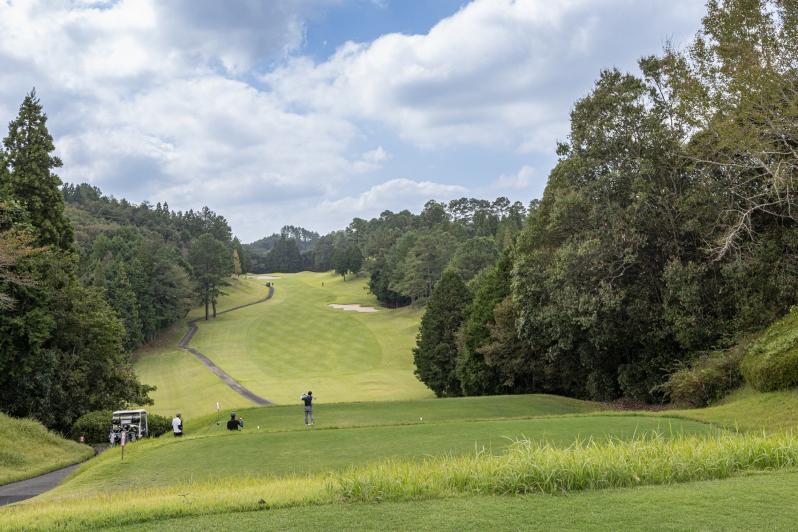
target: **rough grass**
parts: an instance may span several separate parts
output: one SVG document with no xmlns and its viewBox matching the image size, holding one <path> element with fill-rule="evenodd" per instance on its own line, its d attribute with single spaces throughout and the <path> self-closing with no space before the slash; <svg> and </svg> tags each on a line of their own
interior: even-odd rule
<svg viewBox="0 0 798 532">
<path fill-rule="evenodd" d="M 798 466 L 798 437 L 788 434 L 767 437 L 753 434 L 722 433 L 712 437 L 665 438 L 661 435 L 643 436 L 627 441 L 611 441 L 607 443 L 577 442 L 565 449 L 529 440 L 518 440 L 505 454 L 500 456 L 480 454 L 474 456 L 433 458 L 418 462 L 401 462 L 387 461 L 366 467 L 353 469 L 330 480 L 334 491 L 349 501 L 372 502 L 450 496 L 456 494 L 506 495 L 538 492 L 555 493 L 726 478 L 741 471 L 780 469 Z"/>
<path fill-rule="evenodd" d="M 89 447 L 66 439 L 48 430 L 37 421 L 25 419 L 16 419 L 0 413 L 0 485 L 28 478 L 82 461 L 93 455 L 93 450 Z"/>
<path fill-rule="evenodd" d="M 701 409 L 668 411 L 673 415 L 712 423 L 725 427 L 748 431 L 765 431 L 793 430 L 798 431 L 798 390 L 764 393 L 755 392 L 750 386 L 736 391 L 716 406 Z"/>
<path fill-rule="evenodd" d="M 741 371 L 747 383 L 759 391 L 764 392 L 783 390 L 798 386 L 798 307 L 794 307 L 783 319 L 777 321 L 767 328 L 762 335 L 753 342 L 747 351 L 741 365 Z"/>
<path fill-rule="evenodd" d="M 741 530 L 794 530 L 795 514 L 785 509 L 798 507 L 798 471 L 785 471 L 734 476 L 724 480 L 582 492 L 564 496 L 537 494 L 508 497 L 490 496 L 474 496 L 402 502 L 339 504 L 287 508 L 229 514 L 218 514 L 158 521 L 158 530 L 169 531 L 191 530 L 196 532 L 224 530 L 234 526 L 237 531 L 286 530 L 325 530 L 333 527 L 340 530 L 395 531 L 486 530 L 497 532 L 524 530 L 560 531 Z M 113 527 L 108 530 L 129 530 L 123 527 Z"/>
<path fill-rule="evenodd" d="M 422 310 L 409 307 L 366 314 L 330 309 L 329 303 L 356 303 L 377 307 L 377 300 L 366 292 L 366 278 L 344 280 L 334 274 L 305 272 L 298 274 L 279 274 L 281 278 L 274 281 L 277 290 L 269 302 L 240 310 L 201 324 L 192 344 L 238 381 L 259 395 L 280 404 L 295 403 L 300 393 L 312 389 L 320 402 L 336 402 L 417 399 L 431 397 L 432 393 L 413 375 L 412 351 Z"/>
<path fill-rule="evenodd" d="M 167 518 L 357 501 L 379 501 L 420 500 L 464 495 L 546 493 L 568 493 L 589 490 L 727 478 L 738 473 L 792 468 L 798 465 L 798 439 L 791 434 L 765 435 L 724 433 L 709 437 L 689 437 L 670 439 L 656 436 L 603 443 L 576 443 L 565 449 L 520 439 L 506 454 L 498 456 L 481 453 L 466 457 L 441 457 L 419 462 L 387 461 L 329 476 L 321 475 L 263 479 L 238 478 L 192 482 L 161 488 L 134 489 L 122 494 L 54 495 L 0 510 L 0 529 L 82 529 L 94 526 L 125 526 Z"/>
</svg>

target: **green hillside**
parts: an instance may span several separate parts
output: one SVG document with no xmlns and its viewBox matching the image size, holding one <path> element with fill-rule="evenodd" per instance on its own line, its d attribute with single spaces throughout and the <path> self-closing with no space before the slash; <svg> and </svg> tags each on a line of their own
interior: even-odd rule
<svg viewBox="0 0 798 532">
<path fill-rule="evenodd" d="M 356 278 L 345 281 L 339 276 L 307 272 L 298 274 L 276 274 L 274 297 L 267 302 L 238 310 L 209 321 L 201 321 L 191 344 L 239 382 L 257 394 L 276 403 L 295 403 L 301 392 L 312 389 L 323 402 L 417 399 L 433 396 L 414 376 L 411 349 L 415 342 L 421 311 L 415 308 L 381 309 L 373 313 L 357 313 L 330 308 L 329 304 L 357 304 L 376 307 L 377 301 L 366 292 L 365 278 Z M 178 410 L 190 417 L 213 412 L 217 401 L 226 409 L 253 405 L 226 387 L 191 355 L 175 348 L 182 332 L 177 328 L 138 353 L 136 368 L 143 382 L 156 385 L 154 412 L 171 415 Z M 250 277 L 235 281 L 233 287 L 221 301 L 219 311 L 257 300 L 266 294 L 265 279 Z M 200 316 L 200 309 L 195 309 L 190 316 Z"/>
<path fill-rule="evenodd" d="M 94 454 L 90 447 L 63 438 L 48 430 L 35 420 L 16 419 L 0 413 L 0 485 L 38 475 L 85 460 Z"/>
<path fill-rule="evenodd" d="M 142 382 L 157 386 L 157 390 L 150 395 L 156 403 L 148 410 L 163 415 L 172 416 L 178 411 L 188 418 L 213 412 L 217 401 L 226 408 L 235 408 L 254 406 L 251 402 L 233 391 L 192 355 L 178 348 L 177 344 L 188 328 L 185 323 L 181 323 L 162 333 L 157 340 L 136 351 L 135 369 Z M 221 297 L 218 307 L 220 312 L 234 307 L 256 301 L 266 296 L 268 291 L 263 282 L 250 278 L 232 279 L 230 286 L 226 288 L 226 294 Z M 195 308 L 189 315 L 189 319 L 202 317 L 203 309 Z"/>
</svg>

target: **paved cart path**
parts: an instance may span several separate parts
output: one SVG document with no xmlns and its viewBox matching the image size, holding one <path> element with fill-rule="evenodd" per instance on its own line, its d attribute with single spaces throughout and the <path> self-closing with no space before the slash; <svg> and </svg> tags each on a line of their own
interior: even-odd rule
<svg viewBox="0 0 798 532">
<path fill-rule="evenodd" d="M 191 339 L 198 330 L 197 322 L 202 321 L 203 317 L 188 321 L 189 329 L 179 342 L 178 347 L 192 354 L 197 358 L 233 390 L 248 399 L 259 405 L 267 405 L 272 403 L 269 400 L 259 396 L 241 384 L 214 363 L 208 356 L 189 346 Z M 272 298 L 274 291 L 274 287 L 270 285 L 268 293 L 263 299 L 247 304 L 234 307 L 217 313 L 217 316 L 223 314 L 265 302 Z"/>
<path fill-rule="evenodd" d="M 0 506 L 6 505 L 34 497 L 56 487 L 81 464 L 75 464 L 58 470 L 35 477 L 7 484 L 0 486 Z"/>
</svg>

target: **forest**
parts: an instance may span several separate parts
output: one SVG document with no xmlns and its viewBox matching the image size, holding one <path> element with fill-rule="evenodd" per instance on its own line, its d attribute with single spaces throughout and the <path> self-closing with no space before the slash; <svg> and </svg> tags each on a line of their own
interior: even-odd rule
<svg viewBox="0 0 798 532">
<path fill-rule="evenodd" d="M 90 184 L 63 185 L 55 170 L 61 166 L 46 124 L 47 117 L 34 90 L 22 101 L 17 118 L 11 122 L 0 153 L 0 354 L 0 410 L 15 416 L 36 418 L 49 427 L 64 431 L 85 412 L 134 404 L 148 404 L 151 386 L 140 383 L 132 368 L 131 352 L 181 320 L 196 302 L 213 309 L 231 274 L 241 272 L 239 253 L 244 254 L 225 219 L 205 207 L 200 211 L 174 212 L 166 205 L 134 204 L 106 196 Z"/>
</svg>

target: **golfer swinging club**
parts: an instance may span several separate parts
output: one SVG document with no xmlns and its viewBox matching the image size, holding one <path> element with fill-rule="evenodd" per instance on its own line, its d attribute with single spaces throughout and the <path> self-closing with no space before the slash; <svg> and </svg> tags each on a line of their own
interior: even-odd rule
<svg viewBox="0 0 798 532">
<path fill-rule="evenodd" d="M 306 426 L 314 424 L 314 420 L 312 410 L 312 402 L 313 400 L 312 391 L 308 391 L 308 392 L 300 397 L 300 400 L 304 402 L 304 408 L 305 424 Z"/>
</svg>

